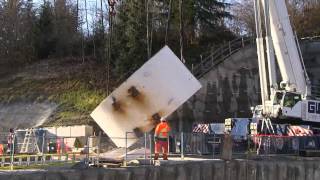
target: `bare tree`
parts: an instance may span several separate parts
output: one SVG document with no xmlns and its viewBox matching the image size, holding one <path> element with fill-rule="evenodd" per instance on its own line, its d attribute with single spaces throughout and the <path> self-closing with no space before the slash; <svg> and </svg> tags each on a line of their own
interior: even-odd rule
<svg viewBox="0 0 320 180">
<path fill-rule="evenodd" d="M 233 3 L 231 10 L 232 12 L 233 18 L 230 23 L 230 29 L 234 32 L 239 35 L 242 35 L 247 34 L 251 36 L 254 36 L 255 29 L 254 18 L 254 13 L 253 0 L 241 0 Z"/>
</svg>

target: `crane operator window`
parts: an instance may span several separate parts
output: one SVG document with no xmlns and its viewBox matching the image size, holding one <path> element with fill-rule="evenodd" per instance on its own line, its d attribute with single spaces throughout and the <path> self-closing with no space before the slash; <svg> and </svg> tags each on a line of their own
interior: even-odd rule
<svg viewBox="0 0 320 180">
<path fill-rule="evenodd" d="M 281 92 L 276 92 L 276 94 L 274 98 L 274 104 L 273 102 L 274 105 L 281 104 L 282 96 L 283 98 L 283 93 Z"/>
<path fill-rule="evenodd" d="M 284 99 L 284 101 L 283 106 L 292 108 L 294 105 L 300 101 L 301 101 L 301 95 L 292 93 L 286 93 Z"/>
</svg>

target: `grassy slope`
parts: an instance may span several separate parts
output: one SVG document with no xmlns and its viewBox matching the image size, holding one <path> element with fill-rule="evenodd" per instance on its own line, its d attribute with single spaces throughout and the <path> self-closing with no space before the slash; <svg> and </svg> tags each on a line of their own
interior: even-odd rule
<svg viewBox="0 0 320 180">
<path fill-rule="evenodd" d="M 7 103 L 26 101 L 29 102 L 39 102 L 48 101 L 57 103 L 59 105 L 56 111 L 44 125 L 45 126 L 60 125 L 91 124 L 92 120 L 89 115 L 92 111 L 106 96 L 105 89 L 106 85 L 105 78 L 105 68 L 102 64 L 97 64 L 91 61 L 82 62 L 75 59 L 70 58 L 68 59 L 57 59 L 45 60 L 28 66 L 19 70 L 11 70 L 10 74 L 0 79 L 0 102 Z"/>
</svg>

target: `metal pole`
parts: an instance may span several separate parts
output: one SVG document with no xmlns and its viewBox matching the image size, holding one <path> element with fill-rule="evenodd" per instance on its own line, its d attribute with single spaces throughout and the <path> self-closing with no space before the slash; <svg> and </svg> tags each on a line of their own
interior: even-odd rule
<svg viewBox="0 0 320 180">
<path fill-rule="evenodd" d="M 97 156 L 97 164 L 99 168 L 100 163 L 99 165 L 100 159 L 100 155 L 101 141 L 101 130 L 99 133 L 98 139 L 98 143 Z"/>
<path fill-rule="evenodd" d="M 153 135 L 149 134 L 149 142 L 150 156 L 150 164 L 152 164 L 152 136 Z"/>
<path fill-rule="evenodd" d="M 181 155 L 181 159 L 184 159 L 184 139 L 183 135 L 184 137 L 183 132 L 181 132 L 181 153 L 180 151 Z"/>
<path fill-rule="evenodd" d="M 89 165 L 89 136 L 86 136 L 86 165 Z"/>
<path fill-rule="evenodd" d="M 247 159 L 249 159 L 249 156 L 251 152 L 249 151 L 251 151 L 250 144 L 251 136 L 249 135 L 247 135 Z"/>
<path fill-rule="evenodd" d="M 145 131 L 144 136 L 144 163 L 148 162 L 147 161 L 147 134 Z"/>
<path fill-rule="evenodd" d="M 202 55 L 200 55 L 200 61 L 201 67 L 200 65 L 201 71 L 202 74 L 204 67 L 203 66 L 203 62 Z"/>
<path fill-rule="evenodd" d="M 10 148 L 11 148 L 11 152 L 10 150 L 11 154 L 11 165 L 10 170 L 13 170 L 13 166 L 14 156 L 15 142 L 15 133 L 13 136 L 13 142 Z"/>
<path fill-rule="evenodd" d="M 43 163 L 44 154 L 44 150 L 45 136 L 45 131 L 42 136 L 42 148 L 41 146 L 42 150 L 42 161 Z"/>
<path fill-rule="evenodd" d="M 194 64 L 192 62 L 191 67 L 191 72 L 194 73 Z"/>
<path fill-rule="evenodd" d="M 242 49 L 244 46 L 244 38 L 242 36 L 241 40 L 242 44 Z"/>
<path fill-rule="evenodd" d="M 213 149 L 213 160 L 215 157 L 215 134 L 213 134 L 213 143 L 212 141 Z"/>
<path fill-rule="evenodd" d="M 43 133 L 42 138 L 42 148 L 41 146 L 42 150 L 41 149 L 43 155 L 44 151 L 44 145 L 45 137 L 45 133 Z"/>
<path fill-rule="evenodd" d="M 168 133 L 167 143 L 168 155 L 170 154 L 170 135 Z"/>
<path fill-rule="evenodd" d="M 127 131 L 125 134 L 125 155 L 124 166 L 127 166 Z"/>
</svg>

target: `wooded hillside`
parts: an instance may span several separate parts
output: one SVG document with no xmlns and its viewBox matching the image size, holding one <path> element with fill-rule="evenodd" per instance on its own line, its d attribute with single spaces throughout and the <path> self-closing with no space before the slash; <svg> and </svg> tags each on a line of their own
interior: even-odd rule
<svg viewBox="0 0 320 180">
<path fill-rule="evenodd" d="M 53 101 L 59 105 L 57 113 L 51 118 L 57 122 L 72 119 L 82 119 L 88 120 L 89 114 L 102 99 L 151 56 L 166 44 L 172 48 L 178 57 L 183 56 L 183 60 L 189 68 L 198 63 L 211 51 L 219 47 L 224 43 L 241 36 L 254 36 L 253 0 L 240 0 L 227 3 L 217 0 L 92 0 L 45 0 L 41 1 L 29 0 L 0 0 L 0 73 L 1 77 L 0 86 L 1 102 L 11 103 L 18 100 L 29 101 Z M 299 37 L 306 36 L 315 36 L 320 34 L 320 2 L 312 0 L 289 0 L 288 3 L 292 21 Z M 44 74 L 48 74 L 42 78 L 36 77 Z"/>
</svg>

